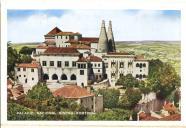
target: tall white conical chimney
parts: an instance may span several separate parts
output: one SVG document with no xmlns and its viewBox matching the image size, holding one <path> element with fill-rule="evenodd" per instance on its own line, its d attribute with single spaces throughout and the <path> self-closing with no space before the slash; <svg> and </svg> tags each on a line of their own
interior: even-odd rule
<svg viewBox="0 0 186 128">
<path fill-rule="evenodd" d="M 103 52 L 104 53 L 108 52 L 108 48 L 107 43 L 108 45 L 108 40 L 106 31 L 105 26 L 105 22 L 106 21 L 102 20 L 101 31 L 100 32 L 98 44 L 98 52 Z"/>
<path fill-rule="evenodd" d="M 108 40 L 108 47 L 110 48 L 108 48 L 110 52 L 116 52 L 115 43 L 112 29 L 112 23 L 113 22 L 109 21 L 108 34 L 107 32 Z"/>
</svg>

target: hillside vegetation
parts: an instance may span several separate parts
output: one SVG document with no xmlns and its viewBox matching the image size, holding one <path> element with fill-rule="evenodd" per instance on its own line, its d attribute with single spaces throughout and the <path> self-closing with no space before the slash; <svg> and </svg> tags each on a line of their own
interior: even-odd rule
<svg viewBox="0 0 186 128">
<path fill-rule="evenodd" d="M 152 41 L 146 42 L 148 41 L 143 41 L 141 42 L 117 42 L 116 45 L 118 51 L 133 52 L 136 54 L 142 54 L 144 55 L 146 59 L 159 59 L 163 61 L 163 62 L 167 62 L 171 64 L 176 70 L 176 71 L 179 75 L 180 73 L 181 64 L 180 66 L 181 58 L 181 45 L 180 41 L 160 41 Z"/>
</svg>

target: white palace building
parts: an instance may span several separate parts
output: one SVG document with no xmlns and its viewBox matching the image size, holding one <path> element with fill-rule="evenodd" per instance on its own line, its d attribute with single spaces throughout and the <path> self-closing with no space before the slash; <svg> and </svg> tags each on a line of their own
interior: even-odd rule
<svg viewBox="0 0 186 128">
<path fill-rule="evenodd" d="M 44 35 L 45 41 L 38 46 L 32 55 L 33 61 L 30 63 L 25 63 L 17 64 L 15 69 L 16 75 L 15 77 L 18 83 L 22 84 L 25 87 L 31 87 L 35 85 L 39 82 L 45 81 L 47 83 L 53 84 L 54 87 L 56 84 L 65 85 L 71 84 L 76 85 L 83 87 L 90 85 L 94 86 L 95 83 L 99 83 L 103 81 L 107 81 L 110 86 L 114 86 L 119 78 L 124 75 L 131 74 L 136 78 L 142 80 L 146 78 L 148 74 L 148 60 L 145 60 L 143 56 L 138 56 L 123 52 L 117 52 L 116 48 L 112 28 L 112 24 L 110 20 L 107 32 L 105 26 L 105 21 L 102 21 L 102 23 L 99 37 L 83 37 L 81 33 L 75 32 L 67 32 L 63 31 L 56 27 L 49 32 L 48 34 Z"/>
</svg>

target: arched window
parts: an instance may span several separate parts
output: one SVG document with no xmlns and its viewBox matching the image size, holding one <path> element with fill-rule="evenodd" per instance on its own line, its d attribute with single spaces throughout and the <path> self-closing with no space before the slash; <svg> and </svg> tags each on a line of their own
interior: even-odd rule
<svg viewBox="0 0 186 128">
<path fill-rule="evenodd" d="M 43 80 L 48 80 L 49 78 L 48 74 L 44 74 L 43 76 Z"/>
<path fill-rule="evenodd" d="M 142 79 L 142 75 L 140 73 L 139 79 Z"/>
<path fill-rule="evenodd" d="M 55 74 L 52 75 L 52 80 L 58 80 L 58 76 Z"/>
<path fill-rule="evenodd" d="M 120 73 L 120 77 L 124 76 L 123 75 L 123 73 Z"/>
<path fill-rule="evenodd" d="M 76 75 L 72 74 L 71 76 L 71 80 L 76 80 Z"/>
<path fill-rule="evenodd" d="M 142 68 L 142 63 L 140 63 L 140 68 Z"/>
<path fill-rule="evenodd" d="M 104 74 L 104 79 L 107 79 L 107 74 Z"/>
<path fill-rule="evenodd" d="M 146 65 L 147 64 L 143 63 L 143 67 L 146 67 Z"/>
<path fill-rule="evenodd" d="M 137 62 L 136 67 L 139 67 L 139 63 L 138 64 Z"/>
<path fill-rule="evenodd" d="M 144 73 L 143 78 L 146 78 L 146 75 Z"/>
<path fill-rule="evenodd" d="M 136 78 L 139 78 L 139 76 L 140 75 L 136 74 Z"/>
<path fill-rule="evenodd" d="M 61 79 L 62 80 L 67 80 L 67 78 L 66 74 L 62 74 Z"/>
</svg>

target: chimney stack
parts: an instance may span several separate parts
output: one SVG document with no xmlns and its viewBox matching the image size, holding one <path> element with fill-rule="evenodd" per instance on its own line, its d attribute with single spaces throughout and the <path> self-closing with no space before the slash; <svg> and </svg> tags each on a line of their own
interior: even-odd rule
<svg viewBox="0 0 186 128">
<path fill-rule="evenodd" d="M 98 44 L 98 52 L 100 52 L 104 53 L 108 52 L 108 48 L 107 43 L 108 45 L 108 40 L 105 26 L 105 22 L 106 21 L 102 20 L 101 31 L 100 32 Z"/>
<path fill-rule="evenodd" d="M 108 45 L 109 47 L 108 46 L 109 52 L 116 52 L 115 43 L 112 29 L 112 21 L 109 21 L 108 34 L 107 32 L 108 40 Z"/>
</svg>

